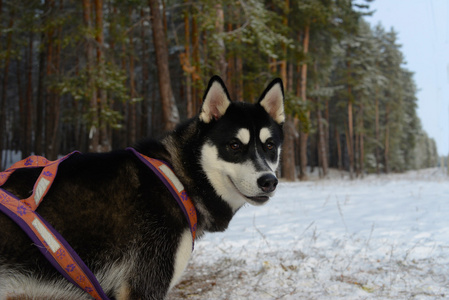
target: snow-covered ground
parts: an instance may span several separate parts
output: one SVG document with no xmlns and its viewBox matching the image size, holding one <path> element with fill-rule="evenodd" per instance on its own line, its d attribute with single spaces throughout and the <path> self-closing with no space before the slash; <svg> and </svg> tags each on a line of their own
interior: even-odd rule
<svg viewBox="0 0 449 300">
<path fill-rule="evenodd" d="M 196 242 L 193 256 L 179 284 L 170 294 L 168 299 L 440 299 L 449 298 L 449 178 L 436 168 L 406 174 L 382 176 L 369 176 L 362 180 L 331 179 L 318 181 L 281 183 L 276 196 L 267 204 L 261 207 L 246 206 L 237 213 L 226 232 L 206 235 L 202 240 Z"/>
</svg>

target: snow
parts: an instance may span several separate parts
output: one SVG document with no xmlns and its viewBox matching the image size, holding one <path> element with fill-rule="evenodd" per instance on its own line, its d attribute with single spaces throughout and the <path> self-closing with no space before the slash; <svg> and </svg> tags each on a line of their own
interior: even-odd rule
<svg viewBox="0 0 449 300">
<path fill-rule="evenodd" d="M 196 242 L 192 258 L 180 282 L 169 295 L 168 299 L 436 299 L 449 298 L 449 178 L 436 168 L 396 175 L 372 176 L 353 181 L 338 178 L 307 182 L 281 183 L 275 197 L 262 207 L 246 206 L 238 211 L 225 233 L 206 234 L 202 240 Z"/>
</svg>

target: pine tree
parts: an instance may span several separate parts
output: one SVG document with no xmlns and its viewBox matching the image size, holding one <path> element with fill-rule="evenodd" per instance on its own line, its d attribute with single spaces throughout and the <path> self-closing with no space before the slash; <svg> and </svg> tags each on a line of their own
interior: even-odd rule
<svg viewBox="0 0 449 300">
<path fill-rule="evenodd" d="M 173 130 L 176 125 L 180 121 L 178 109 L 176 105 L 171 84 L 169 65 L 168 56 L 168 52 L 164 30 L 163 23 L 158 0 L 149 0 L 152 24 L 153 38 L 153 43 L 155 47 L 156 57 L 156 61 L 158 72 L 159 89 L 160 89 L 164 126 L 165 131 Z"/>
</svg>

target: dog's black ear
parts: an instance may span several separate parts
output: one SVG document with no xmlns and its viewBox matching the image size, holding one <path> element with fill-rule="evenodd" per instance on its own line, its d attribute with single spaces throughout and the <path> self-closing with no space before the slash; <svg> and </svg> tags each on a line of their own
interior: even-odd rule
<svg viewBox="0 0 449 300">
<path fill-rule="evenodd" d="M 275 121 L 279 124 L 283 124 L 285 120 L 284 101 L 284 96 L 283 83 L 280 78 L 276 78 L 271 82 L 262 94 L 259 100 L 259 103 Z"/>
<path fill-rule="evenodd" d="M 223 81 L 219 76 L 215 75 L 210 80 L 204 96 L 201 111 L 199 117 L 200 120 L 205 123 L 209 123 L 213 119 L 217 120 L 222 117 L 225 113 L 231 102 L 228 92 Z"/>
</svg>

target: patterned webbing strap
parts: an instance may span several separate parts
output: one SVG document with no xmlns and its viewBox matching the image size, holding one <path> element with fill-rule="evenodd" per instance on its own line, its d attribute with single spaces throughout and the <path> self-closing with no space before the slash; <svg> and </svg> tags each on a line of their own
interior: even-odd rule
<svg viewBox="0 0 449 300">
<path fill-rule="evenodd" d="M 26 199 L 20 200 L 8 192 L 0 188 L 0 210 L 8 216 L 21 227 L 51 264 L 68 280 L 89 294 L 96 299 L 109 300 L 93 274 L 76 253 L 60 234 L 35 211 L 48 191 L 55 178 L 59 164 L 71 155 L 78 152 L 75 151 L 60 159 L 55 161 L 49 161 L 43 157 L 39 156 L 31 156 L 23 160 L 16 163 L 11 167 L 0 174 L 0 186 L 2 186 L 14 171 L 21 168 L 27 168 L 44 167 L 34 186 L 32 195 Z"/>
<path fill-rule="evenodd" d="M 197 219 L 197 215 L 196 210 L 191 200 L 186 193 L 183 184 L 181 183 L 168 164 L 160 160 L 154 159 L 144 155 L 131 148 L 126 149 L 132 152 L 153 171 L 166 186 L 172 195 L 177 201 L 183 212 L 189 224 L 190 229 L 192 236 L 192 252 L 194 248 L 194 243 L 196 235 Z"/>
</svg>

